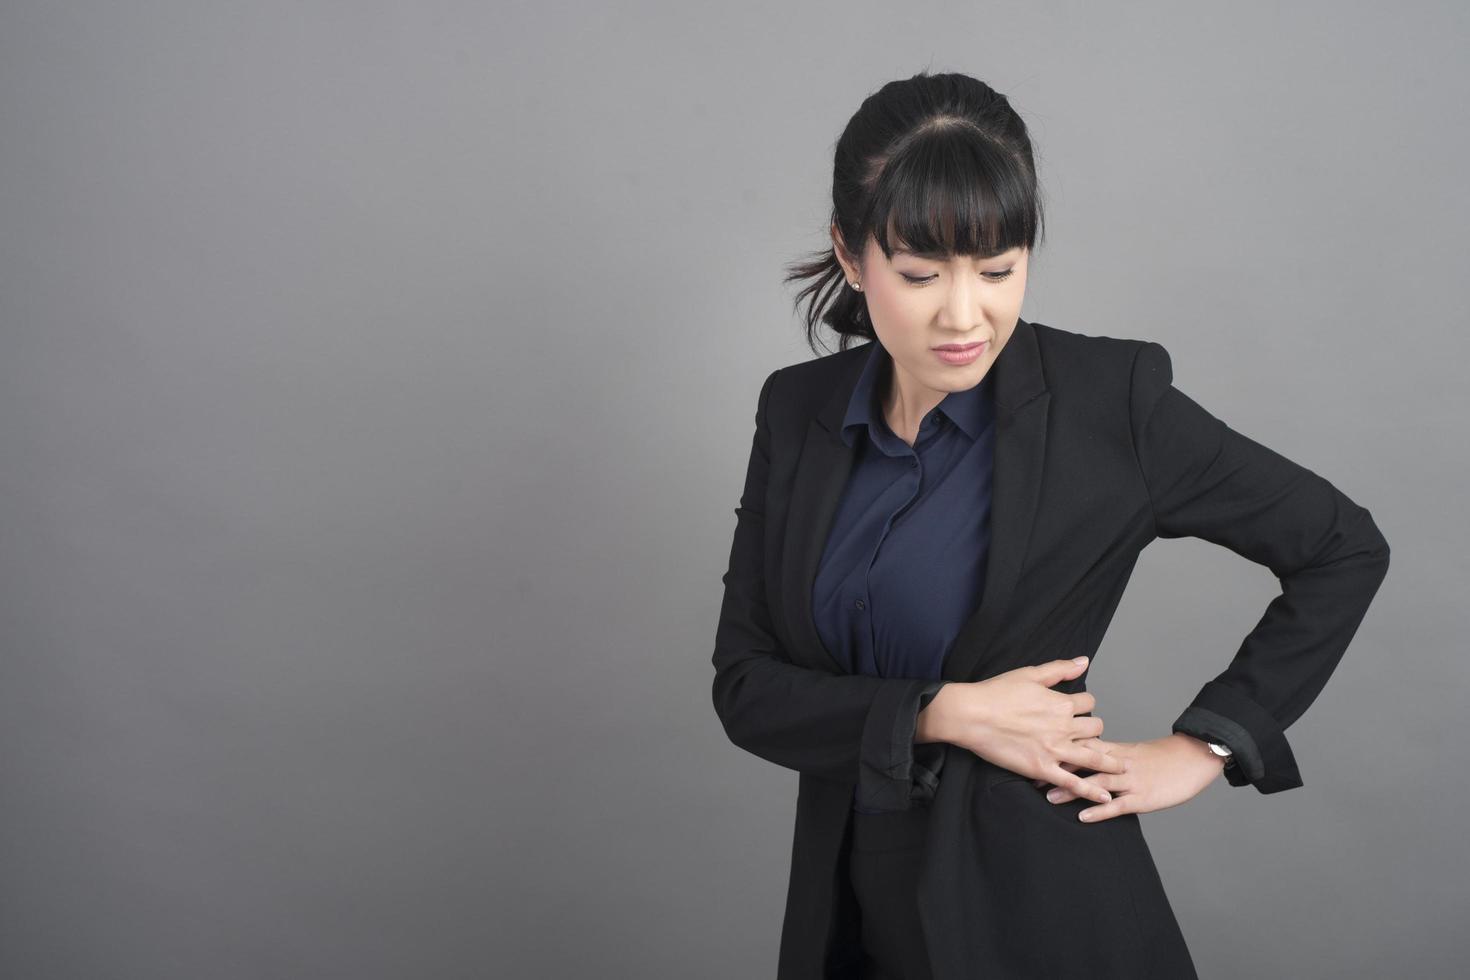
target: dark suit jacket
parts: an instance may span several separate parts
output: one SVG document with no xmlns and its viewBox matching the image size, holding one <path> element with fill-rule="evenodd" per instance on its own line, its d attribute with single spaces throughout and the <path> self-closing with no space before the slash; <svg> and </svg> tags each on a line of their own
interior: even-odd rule
<svg viewBox="0 0 1470 980">
<path fill-rule="evenodd" d="M 1320 476 L 1229 428 L 1173 386 L 1169 354 L 1156 342 L 1084 335 L 1021 320 L 995 361 L 996 438 L 990 550 L 982 599 L 945 658 L 944 679 L 977 681 L 1021 666 L 1096 652 L 1142 548 L 1157 537 L 1193 536 L 1213 541 L 1271 569 L 1283 586 L 1222 673 L 1206 684 L 1193 707 L 1248 734 L 1262 761 L 1254 783 L 1264 793 L 1301 784 L 1283 732 L 1315 699 L 1348 645 L 1387 570 L 1389 547 L 1368 512 Z M 906 807 L 914 766 L 894 748 L 896 731 L 910 738 L 916 680 L 844 674 L 816 633 L 809 596 L 820 553 L 853 458 L 840 436 L 841 415 L 869 348 L 865 345 L 774 371 L 761 388 L 713 653 L 715 709 L 731 741 L 757 756 L 800 773 L 790 875 L 779 957 L 780 980 L 856 976 L 857 921 L 842 863 L 855 783 Z M 1076 818 L 1092 801 L 1051 804 L 1028 778 L 946 743 L 920 876 L 919 899 L 934 979 L 1066 977 L 1189 978 L 1195 971 L 1134 813 L 1087 825 Z M 1085 675 L 1057 689 L 1085 691 Z"/>
</svg>

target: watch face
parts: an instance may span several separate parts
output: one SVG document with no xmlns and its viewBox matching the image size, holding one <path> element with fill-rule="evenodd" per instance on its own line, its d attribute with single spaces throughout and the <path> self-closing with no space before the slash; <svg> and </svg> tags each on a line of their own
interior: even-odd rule
<svg viewBox="0 0 1470 980">
<path fill-rule="evenodd" d="M 1232 751 L 1222 744 L 1212 742 L 1208 744 L 1211 751 L 1218 756 L 1227 757 L 1232 756 Z"/>
</svg>

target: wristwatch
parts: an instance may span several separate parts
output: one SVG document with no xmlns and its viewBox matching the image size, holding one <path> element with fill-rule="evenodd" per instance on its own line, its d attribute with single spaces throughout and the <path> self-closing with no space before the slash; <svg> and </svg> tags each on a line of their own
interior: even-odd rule
<svg viewBox="0 0 1470 980">
<path fill-rule="evenodd" d="M 1225 768 L 1229 768 L 1235 765 L 1235 761 L 1232 750 L 1228 747 L 1220 743 L 1212 742 L 1206 742 L 1212 753 L 1225 759 Z"/>
</svg>

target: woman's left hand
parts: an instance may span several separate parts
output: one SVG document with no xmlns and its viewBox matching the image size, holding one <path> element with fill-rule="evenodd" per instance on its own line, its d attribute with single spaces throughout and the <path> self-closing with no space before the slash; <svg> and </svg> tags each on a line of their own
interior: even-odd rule
<svg viewBox="0 0 1470 980">
<path fill-rule="evenodd" d="M 1214 754 L 1203 741 L 1181 733 L 1173 733 L 1162 738 L 1140 742 L 1106 742 L 1106 749 L 1111 755 L 1123 757 L 1128 767 L 1124 773 L 1094 773 L 1084 778 L 1099 785 L 1112 794 L 1112 800 L 1081 811 L 1078 818 L 1093 823 L 1126 813 L 1150 812 L 1176 806 L 1194 797 L 1221 775 L 1226 760 Z M 1046 794 L 1049 801 L 1059 804 L 1077 799 L 1076 794 L 1055 786 Z M 1043 781 L 1032 780 L 1038 788 L 1051 785 Z"/>
</svg>

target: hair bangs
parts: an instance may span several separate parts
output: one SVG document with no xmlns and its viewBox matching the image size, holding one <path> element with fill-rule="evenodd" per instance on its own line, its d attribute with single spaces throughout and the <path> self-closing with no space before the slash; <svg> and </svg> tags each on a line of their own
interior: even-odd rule
<svg viewBox="0 0 1470 980">
<path fill-rule="evenodd" d="M 898 248 L 926 258 L 943 259 L 958 255 L 987 258 L 1017 247 L 1031 248 L 1036 238 L 1034 184 L 1024 162 L 1009 154 L 1006 149 L 963 121 L 937 124 L 921 130 L 889 158 L 877 176 L 866 226 L 890 260 Z"/>
</svg>

